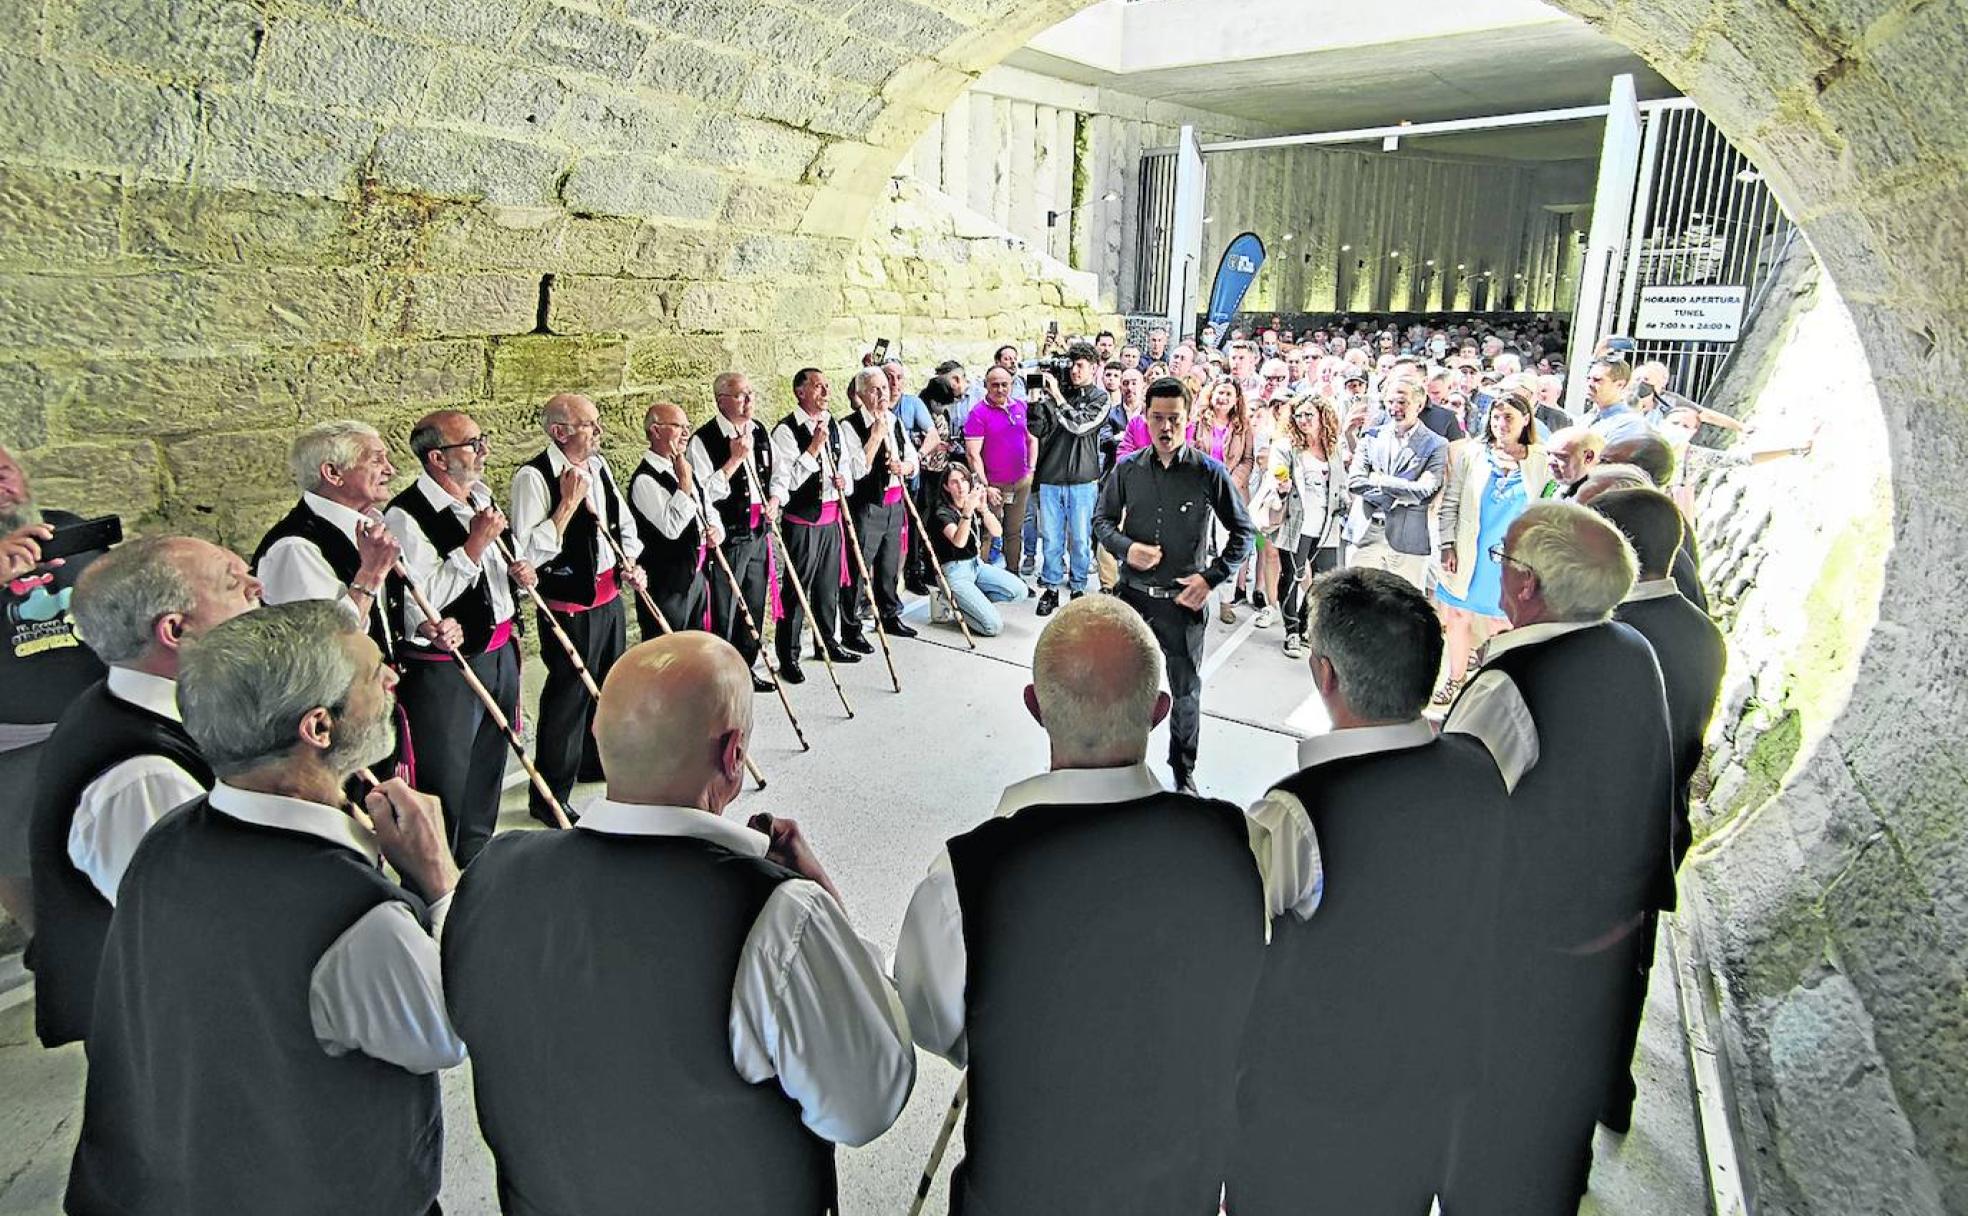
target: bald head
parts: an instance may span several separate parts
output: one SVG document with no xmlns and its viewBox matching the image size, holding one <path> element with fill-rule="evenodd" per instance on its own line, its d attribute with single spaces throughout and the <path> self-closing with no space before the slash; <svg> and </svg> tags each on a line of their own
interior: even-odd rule
<svg viewBox="0 0 1968 1216">
<path fill-rule="evenodd" d="M 743 761 L 753 720 L 750 674 L 738 650 L 714 634 L 684 630 L 635 646 L 621 657 L 606 677 L 592 726 L 611 798 L 625 802 L 691 806 L 717 813 L 737 794 L 744 777 Z"/>
<path fill-rule="evenodd" d="M 1627 439 L 1607 445 L 1601 459 L 1603 463 L 1617 463 L 1635 466 L 1646 472 L 1656 487 L 1665 488 L 1675 480 L 1678 462 L 1673 450 L 1663 439 L 1651 434 Z"/>
<path fill-rule="evenodd" d="M 672 403 L 660 401 L 649 406 L 644 417 L 644 431 L 650 450 L 662 456 L 676 458 L 683 455 L 690 435 L 688 417 L 682 408 Z"/>
<path fill-rule="evenodd" d="M 1656 488 L 1649 474 L 1636 466 L 1618 463 L 1602 463 L 1590 471 L 1573 496 L 1573 500 L 1583 507 L 1600 495 L 1615 490 Z"/>
<path fill-rule="evenodd" d="M 1142 762 L 1150 732 L 1167 710 L 1168 698 L 1159 691 L 1162 658 L 1151 631 L 1138 613 L 1114 596 L 1091 596 L 1072 602 L 1055 614 L 1042 633 L 1034 653 L 1032 685 L 1027 690 L 1028 705 L 1050 735 L 1054 768 L 1109 767 Z"/>
<path fill-rule="evenodd" d="M 1585 476 L 1597 462 L 1605 443 L 1602 435 L 1585 426 L 1571 426 L 1559 429 L 1550 436 L 1545 447 L 1554 479 L 1564 484 L 1575 483 Z"/>
</svg>

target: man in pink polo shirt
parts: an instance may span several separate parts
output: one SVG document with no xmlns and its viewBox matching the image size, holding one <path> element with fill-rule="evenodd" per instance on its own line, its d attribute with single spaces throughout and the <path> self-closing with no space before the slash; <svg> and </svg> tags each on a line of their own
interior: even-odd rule
<svg viewBox="0 0 1968 1216">
<path fill-rule="evenodd" d="M 1027 427 L 1027 402 L 1012 395 L 1013 371 L 995 364 L 984 375 L 985 396 L 968 415 L 964 429 L 968 461 L 979 479 L 1003 494 L 1003 543 L 1004 569 L 1016 573 L 1021 570 L 1023 528 L 1029 504 L 1038 443 Z"/>
</svg>

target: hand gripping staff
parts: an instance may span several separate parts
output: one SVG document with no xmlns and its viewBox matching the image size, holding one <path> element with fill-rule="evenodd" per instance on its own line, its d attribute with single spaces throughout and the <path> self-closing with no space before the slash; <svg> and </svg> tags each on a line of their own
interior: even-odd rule
<svg viewBox="0 0 1968 1216">
<path fill-rule="evenodd" d="M 845 537 L 861 576 L 860 580 L 873 617 L 875 630 L 894 690 L 900 692 L 899 677 L 894 666 L 886 632 L 882 625 L 880 610 L 876 597 L 871 573 L 864 557 L 845 492 L 837 490 L 840 498 L 839 515 Z M 831 485 L 835 478 L 833 462 L 827 445 L 823 444 L 821 450 L 822 474 Z"/>
<path fill-rule="evenodd" d="M 487 713 L 504 735 L 510 748 L 519 760 L 534 788 L 547 803 L 557 828 L 572 828 L 564 808 L 526 753 L 524 745 L 508 718 L 471 667 L 465 656 L 454 646 L 440 639 L 439 644 L 454 661 L 456 668 L 485 708 Z M 425 597 L 423 591 L 400 561 L 395 564 L 395 574 L 403 581 L 417 608 L 434 627 L 442 618 Z"/>
</svg>

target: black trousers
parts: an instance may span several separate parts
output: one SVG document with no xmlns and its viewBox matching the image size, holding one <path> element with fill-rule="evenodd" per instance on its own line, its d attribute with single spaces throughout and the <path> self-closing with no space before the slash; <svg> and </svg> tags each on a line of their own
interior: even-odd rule
<svg viewBox="0 0 1968 1216">
<path fill-rule="evenodd" d="M 441 799 L 449 845 L 460 868 L 469 864 L 492 836 L 496 826 L 508 751 L 506 738 L 452 660 L 405 660 L 397 694 L 408 721 L 415 762 L 416 787 Z M 521 688 L 518 638 L 513 638 L 497 650 L 468 659 L 469 665 L 510 722 L 516 718 Z"/>
<path fill-rule="evenodd" d="M 1646 1005 L 1659 929 L 1659 911 L 1649 910 L 1641 927 L 1631 937 L 1633 943 L 1626 975 L 1627 987 L 1620 999 L 1616 1037 L 1613 1042 L 1608 1085 L 1598 1118 L 1610 1128 L 1624 1132 L 1630 1127 L 1632 1108 L 1638 1094 L 1632 1066 Z"/>
<path fill-rule="evenodd" d="M 743 592 L 743 602 L 749 608 L 752 620 L 762 629 L 766 618 L 770 542 L 767 534 L 739 535 L 728 534 L 721 550 Z M 713 631 L 737 648 L 749 666 L 756 663 L 759 647 L 747 626 L 723 570 L 716 567 L 716 557 L 710 557 L 711 567 L 705 571 Z"/>
<path fill-rule="evenodd" d="M 547 671 L 535 727 L 535 764 L 556 798 L 565 806 L 585 757 L 593 759 L 592 724 L 595 706 L 573 665 L 551 635 L 549 624 L 543 618 L 539 623 L 543 658 Z M 626 647 L 626 616 L 620 595 L 606 604 L 580 613 L 553 613 L 599 686 Z M 535 790 L 528 805 L 532 816 L 543 822 L 552 823 L 551 812 Z"/>
<path fill-rule="evenodd" d="M 1388 1096 L 1331 1094 L 1267 1110 L 1245 1112 L 1226 1183 L 1226 1211 L 1238 1216 L 1427 1216 L 1446 1171 L 1453 1098 L 1442 1093 L 1410 1098 Z"/>
<path fill-rule="evenodd" d="M 813 624 L 821 644 L 831 649 L 839 646 L 840 567 L 843 535 L 839 524 L 805 525 L 788 520 L 783 530 L 790 576 L 797 578 L 811 600 L 815 619 Z M 806 615 L 796 592 L 782 596 L 785 615 L 776 631 L 775 648 L 780 665 L 796 659 Z"/>
<path fill-rule="evenodd" d="M 1594 1126 L 1605 1095 L 1618 1026 L 1620 998 L 1628 991 L 1633 936 L 1593 955 L 1574 955 L 1542 950 L 1501 960 L 1489 1001 L 1485 1071 L 1460 1121 L 1443 1210 L 1466 1216 L 1573 1216 L 1588 1182 Z"/>
<path fill-rule="evenodd" d="M 1306 594 L 1311 578 L 1337 568 L 1340 550 L 1335 546 L 1321 548 L 1316 545 L 1317 537 L 1301 536 L 1293 549 L 1279 548 L 1280 564 L 1279 596 L 1286 634 L 1303 635 L 1307 624 Z"/>
<path fill-rule="evenodd" d="M 660 581 L 652 574 L 649 580 L 649 593 L 670 629 L 678 631 L 695 629 L 701 630 L 708 599 L 706 578 L 701 570 L 693 570 L 688 578 L 679 578 L 671 571 Z M 641 640 L 648 641 L 663 636 L 665 632 L 643 604 L 639 595 L 636 599 L 636 611 Z"/>
<path fill-rule="evenodd" d="M 902 561 L 902 533 L 907 507 L 899 501 L 854 508 L 853 520 L 864 559 L 872 576 L 875 605 L 883 623 L 899 617 L 901 604 L 897 585 Z M 860 607 L 865 601 L 867 590 L 860 566 L 850 556 L 849 569 L 850 585 L 844 593 L 847 603 Z M 844 611 L 844 634 L 860 633 L 856 613 Z"/>
<path fill-rule="evenodd" d="M 1207 621 L 1203 611 L 1184 608 L 1173 599 L 1156 598 L 1124 582 L 1118 591 L 1122 599 L 1140 613 L 1150 627 L 1163 654 L 1173 704 L 1169 718 L 1170 738 L 1168 761 L 1178 782 L 1194 774 L 1199 744 L 1202 683 L 1200 668 L 1203 659 Z"/>
</svg>

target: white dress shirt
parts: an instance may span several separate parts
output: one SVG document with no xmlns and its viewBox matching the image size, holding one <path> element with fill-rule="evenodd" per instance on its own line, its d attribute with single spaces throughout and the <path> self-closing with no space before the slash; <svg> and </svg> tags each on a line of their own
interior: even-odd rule
<svg viewBox="0 0 1968 1216">
<path fill-rule="evenodd" d="M 323 954 L 312 970 L 309 991 L 310 1016 L 316 1038 L 326 1053 L 337 1057 L 357 1051 L 417 1074 L 434 1072 L 464 1062 L 467 1050 L 451 1026 L 443 995 L 438 940 L 452 900 L 448 894 L 428 906 L 432 929 L 427 933 L 405 904 L 387 899 L 360 917 Z M 377 866 L 380 854 L 373 834 L 340 809 L 309 801 L 237 789 L 221 781 L 213 787 L 208 800 L 213 810 L 246 823 L 309 834 L 351 850 Z"/>
<path fill-rule="evenodd" d="M 800 1106 L 806 1128 L 831 1143 L 865 1145 L 892 1125 L 913 1089 L 915 1061 L 906 1017 L 874 947 L 856 935 L 841 905 L 817 883 L 796 878 L 777 885 L 757 917 L 742 949 L 730 999 L 728 1033 L 734 1069 L 754 1085 L 776 1077 L 782 1090 Z M 611 835 L 685 837 L 710 842 L 749 857 L 764 857 L 769 841 L 763 834 L 705 811 L 683 807 L 629 804 L 600 798 L 586 807 L 575 830 Z"/>
<path fill-rule="evenodd" d="M 338 602 L 353 621 L 363 624 L 363 618 L 347 588 L 318 547 L 303 538 L 289 536 L 275 542 L 260 559 L 255 572 L 262 584 L 262 602 L 271 606 L 305 600 L 332 600 Z M 353 545 L 356 541 L 358 525 L 364 521 L 381 522 L 381 515 L 366 515 L 308 491 L 301 498 L 307 507 L 346 536 Z M 383 614 L 380 594 L 371 605 L 371 612 Z"/>
<path fill-rule="evenodd" d="M 686 457 L 691 463 L 699 491 L 707 506 L 713 506 L 728 496 L 732 488 L 730 480 L 719 465 L 713 465 L 702 439 L 693 435 L 686 449 Z M 747 470 L 748 506 L 762 503 L 761 491 L 756 474 L 756 462 L 749 454 L 742 466 Z M 728 442 L 751 433 L 751 423 L 742 429 L 733 425 L 721 414 L 715 414 L 713 423 Z"/>
<path fill-rule="evenodd" d="M 967 1057 L 964 1020 L 967 953 L 955 878 L 947 849 L 941 852 L 911 898 L 900 933 L 895 960 L 896 980 L 917 1044 L 963 1068 Z M 1316 905 L 1320 878 L 1317 850 L 1302 810 L 1296 823 L 1287 816 L 1245 817 L 1250 846 L 1264 886 L 1267 906 L 1267 925 L 1252 927 L 1257 932 L 1268 931 L 1268 918 L 1287 910 Z M 1053 770 L 1011 785 L 1002 795 L 996 814 L 1007 817 L 1029 806 L 1113 803 L 1135 800 L 1167 792 L 1145 763 L 1121 767 Z"/>
<path fill-rule="evenodd" d="M 667 539 L 677 539 L 694 517 L 703 519 L 709 543 L 716 544 L 722 541 L 722 530 L 717 521 L 692 494 L 670 490 L 653 478 L 632 478 L 630 501 Z M 676 478 L 676 462 L 651 450 L 644 453 L 642 464 L 654 472 Z M 693 480 L 693 487 L 702 484 Z"/>
<path fill-rule="evenodd" d="M 514 474 L 511 488 L 512 500 L 509 523 L 515 538 L 515 558 L 538 567 L 551 563 L 562 551 L 562 536 L 553 523 L 547 482 L 531 465 L 522 465 Z M 615 490 L 618 501 L 622 496 L 605 458 L 597 452 L 584 464 L 589 476 L 587 502 L 597 521 L 608 519 L 602 488 L 603 479 Z M 618 565 L 608 541 L 598 528 L 595 540 L 595 569 L 598 574 Z M 633 562 L 642 548 L 634 527 L 623 526 L 620 541 L 626 560 Z M 553 476 L 557 480 L 571 465 L 558 446 L 550 444 L 546 451 Z"/>
<path fill-rule="evenodd" d="M 400 506 L 385 512 L 384 521 L 401 546 L 401 562 L 432 605 L 441 613 L 473 584 L 483 572 L 489 590 L 495 626 L 511 617 L 515 609 L 507 564 L 496 543 L 488 543 L 475 563 L 462 545 L 442 556 L 414 518 Z M 491 503 L 481 488 L 470 504 L 459 501 L 426 472 L 412 486 L 435 508 L 449 511 L 462 527 L 469 529 L 474 514 Z M 425 618 L 412 599 L 405 595 L 402 636 L 414 638 Z"/>
<path fill-rule="evenodd" d="M 889 428 L 892 453 L 896 460 L 906 462 L 918 460 L 918 452 L 908 433 L 908 428 L 902 425 L 892 410 L 886 416 L 886 424 Z M 863 451 L 855 450 L 852 454 L 858 469 L 852 476 L 856 478 L 864 476 L 873 469 L 866 459 Z M 862 425 L 869 428 L 871 437 L 875 432 L 876 423 L 873 415 L 864 408 L 857 411 Z M 884 490 L 896 488 L 903 485 L 902 477 L 892 474 L 884 481 Z M 845 438 L 851 441 L 844 446 L 852 449 L 860 449 L 862 445 L 850 428 Z M 885 461 L 882 449 L 877 448 L 876 460 Z"/>
<path fill-rule="evenodd" d="M 1324 886 L 1322 860 L 1315 833 L 1305 806 L 1295 795 L 1274 788 L 1250 807 L 1249 818 L 1266 827 L 1271 838 L 1286 847 L 1273 847 L 1266 875 L 1267 897 L 1274 915 L 1282 914 L 1281 900 L 1272 890 L 1274 883 L 1280 891 L 1299 893 L 1289 909 L 1300 921 L 1310 920 L 1322 899 Z M 1301 740 L 1297 751 L 1301 770 L 1342 759 L 1423 746 L 1435 740 L 1434 728 L 1427 720 L 1419 718 L 1400 724 L 1340 729 Z"/>
<path fill-rule="evenodd" d="M 1538 761 L 1540 748 L 1536 723 L 1514 682 L 1505 673 L 1485 666 L 1463 690 L 1447 716 L 1442 730 L 1474 736 L 1487 748 L 1498 767 L 1509 792 Z M 1539 643 L 1603 623 L 1596 621 L 1538 623 L 1514 628 L 1493 637 L 1485 647 L 1484 662 L 1515 649 Z"/>
<path fill-rule="evenodd" d="M 67 856 L 113 907 L 122 874 L 144 834 L 162 815 L 204 793 L 206 787 L 173 760 L 158 754 L 146 754 L 125 759 L 102 772 L 81 791 L 67 840 Z M 174 680 L 119 666 L 110 666 L 106 680 L 108 692 L 118 699 L 174 722 L 181 722 Z"/>
<path fill-rule="evenodd" d="M 793 489 L 804 485 L 808 479 L 821 473 L 824 460 L 830 467 L 833 463 L 831 441 L 823 448 L 820 457 L 809 454 L 806 446 L 810 439 L 802 440 L 792 425 L 776 425 L 769 435 L 773 455 L 769 495 L 783 504 L 788 500 Z M 851 430 L 841 441 L 841 457 L 834 471 L 848 479 L 850 483 L 864 472 L 860 444 L 854 441 Z M 821 503 L 835 501 L 840 495 L 831 481 L 823 478 L 821 485 Z M 813 420 L 797 408 L 786 421 L 809 425 Z M 836 420 L 831 424 L 838 428 L 843 424 Z"/>
<path fill-rule="evenodd" d="M 1628 603 L 1678 596 L 1682 594 L 1671 576 L 1657 579 L 1636 581 L 1628 595 L 1621 602 Z"/>
</svg>

